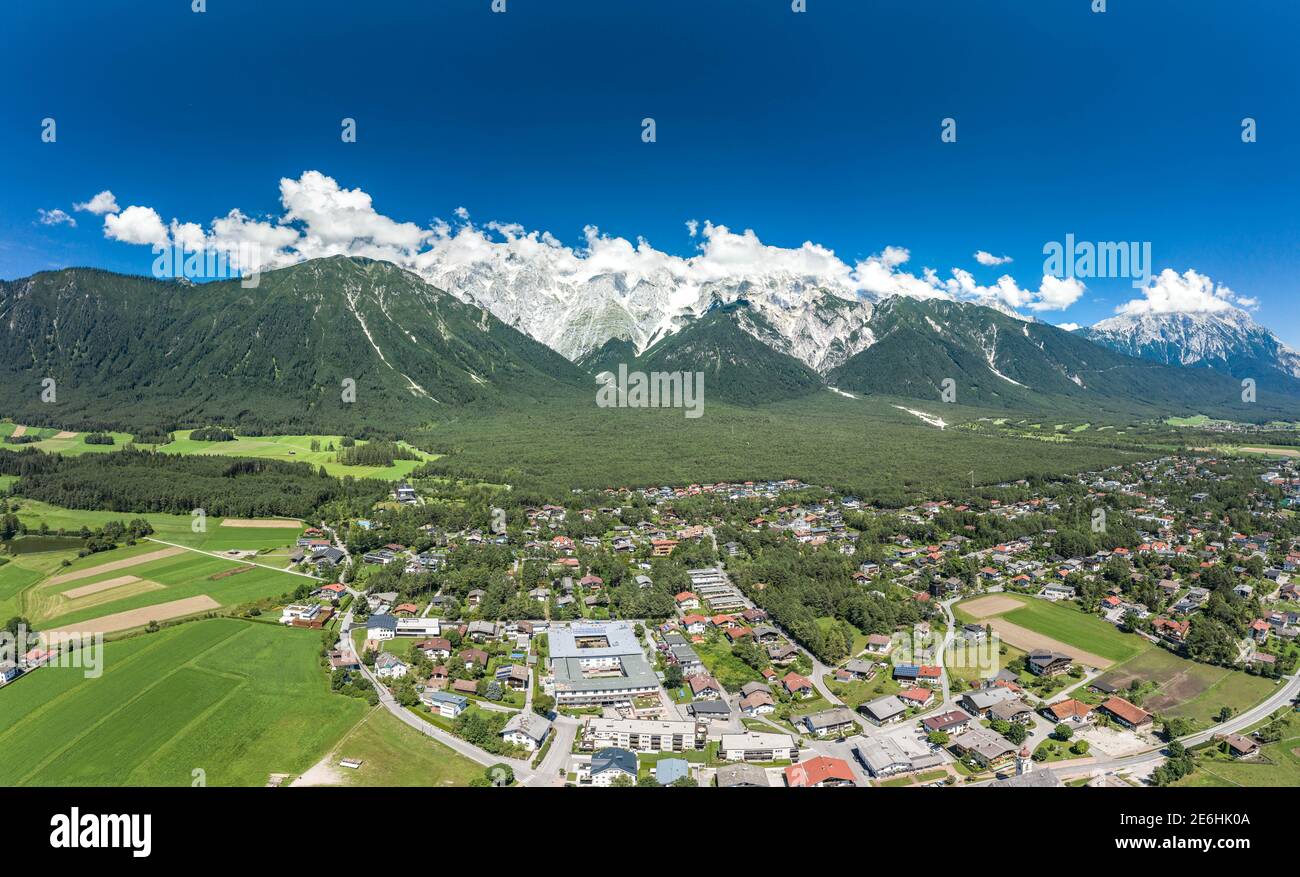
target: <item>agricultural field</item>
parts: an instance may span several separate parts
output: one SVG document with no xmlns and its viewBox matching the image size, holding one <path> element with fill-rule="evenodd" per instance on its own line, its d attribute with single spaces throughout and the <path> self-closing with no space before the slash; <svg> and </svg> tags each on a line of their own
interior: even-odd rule
<svg viewBox="0 0 1300 877">
<path fill-rule="evenodd" d="M 1235 713 L 1254 705 L 1276 690 L 1274 681 L 1221 667 L 1190 661 L 1164 649 L 1156 647 L 1114 667 L 1099 679 L 1122 689 L 1127 689 L 1133 680 L 1150 683 L 1154 688 L 1143 696 L 1141 707 L 1163 717 L 1183 717 L 1196 722 L 1199 728 L 1208 726 L 1223 707 L 1230 707 Z"/>
<path fill-rule="evenodd" d="M 121 449 L 132 440 L 132 436 L 126 433 L 114 432 L 107 433 L 114 438 L 114 445 L 87 444 L 84 439 L 85 433 L 61 430 L 54 428 L 17 425 L 10 422 L 0 422 L 0 438 L 13 435 L 34 435 L 40 437 L 40 441 L 18 444 L 5 444 L 0 446 L 13 450 L 28 448 L 36 448 L 45 452 L 75 455 L 86 453 L 103 453 Z M 0 483 L 0 490 L 5 486 Z"/>
<path fill-rule="evenodd" d="M 30 530 L 38 530 L 43 523 L 52 534 L 62 530 L 75 534 L 84 526 L 93 531 L 111 521 L 126 523 L 135 518 L 144 518 L 154 529 L 153 538 L 185 545 L 207 551 L 259 551 L 286 548 L 294 545 L 303 528 L 300 522 L 294 527 L 257 527 L 227 526 L 225 518 L 207 517 L 202 531 L 195 532 L 193 528 L 195 520 L 192 516 L 160 513 L 139 513 L 70 509 L 21 497 L 11 497 L 8 502 L 21 522 Z"/>
<path fill-rule="evenodd" d="M 106 645 L 101 677 L 87 678 L 82 668 L 43 667 L 0 691 L 0 785 L 150 785 L 189 786 L 200 769 L 208 786 L 262 786 L 272 772 L 298 775 L 318 761 L 364 714 L 368 706 L 360 700 L 332 694 L 318 661 L 319 633 L 231 619 L 213 618 Z"/>
<path fill-rule="evenodd" d="M 305 774 L 295 785 L 316 785 L 374 787 L 465 787 L 473 779 L 484 775 L 484 767 L 403 723 L 381 707 L 375 707 L 352 729 L 351 729 L 320 763 Z M 342 768 L 337 762 L 345 758 L 363 762 L 360 768 Z"/>
<path fill-rule="evenodd" d="M 389 466 L 344 465 L 336 461 L 336 449 L 341 448 L 342 435 L 295 435 L 238 437 L 233 441 L 198 441 L 190 439 L 191 429 L 174 432 L 174 441 L 154 448 L 160 452 L 180 454 L 204 454 L 275 459 L 290 462 L 305 462 L 317 467 L 323 466 L 329 474 L 336 476 L 350 475 L 356 478 L 376 478 L 388 480 L 400 480 L 435 456 L 419 452 L 423 460 L 396 460 Z M 312 442 L 318 443 L 319 450 L 312 450 Z M 357 445 L 364 445 L 366 441 L 358 441 Z"/>
<path fill-rule="evenodd" d="M 976 621 L 992 625 L 1004 642 L 1027 651 L 1036 648 L 1055 649 L 1073 655 L 1082 663 L 1102 669 L 1131 658 L 1152 647 L 1149 642 L 1134 634 L 1124 633 L 1097 616 L 1084 612 L 1075 605 L 1007 594 L 999 594 L 967 601 L 953 607 L 963 621 Z"/>
<path fill-rule="evenodd" d="M 136 545 L 74 559 L 68 566 L 56 565 L 13 574 L 15 609 L 45 631 L 74 626 L 81 630 L 112 632 L 143 626 L 150 620 L 165 620 L 288 593 L 311 579 L 146 540 Z M 5 567 L 25 562 L 38 555 L 25 555 Z M 37 582 L 30 581 L 32 571 L 42 574 Z M 0 568 L 0 581 L 5 581 L 4 568 Z"/>
</svg>

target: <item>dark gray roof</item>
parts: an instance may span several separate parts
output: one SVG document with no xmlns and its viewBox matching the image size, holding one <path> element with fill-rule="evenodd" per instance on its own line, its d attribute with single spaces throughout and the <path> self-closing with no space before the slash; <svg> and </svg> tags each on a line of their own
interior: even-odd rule
<svg viewBox="0 0 1300 877">
<path fill-rule="evenodd" d="M 594 775 L 610 769 L 619 769 L 635 777 L 637 773 L 637 756 L 629 750 L 613 747 L 600 750 L 593 754 L 591 762 L 591 774 Z"/>
</svg>

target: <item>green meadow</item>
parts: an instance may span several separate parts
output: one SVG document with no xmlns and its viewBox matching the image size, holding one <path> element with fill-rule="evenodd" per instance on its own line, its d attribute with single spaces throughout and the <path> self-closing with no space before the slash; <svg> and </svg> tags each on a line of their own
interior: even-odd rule
<svg viewBox="0 0 1300 877">
<path fill-rule="evenodd" d="M 290 462 L 304 462 L 324 467 L 329 474 L 341 477 L 347 475 L 357 478 L 375 478 L 393 480 L 405 478 L 412 471 L 434 456 L 421 453 L 425 460 L 396 460 L 389 466 L 360 466 L 344 465 L 335 461 L 335 451 L 325 449 L 331 447 L 340 449 L 343 435 L 294 435 L 238 437 L 233 441 L 198 441 L 190 439 L 191 429 L 173 432 L 174 441 L 154 448 L 160 452 L 182 454 L 202 454 L 275 459 Z M 317 442 L 320 450 L 312 450 L 312 441 Z"/>
<path fill-rule="evenodd" d="M 17 518 L 30 530 L 36 530 L 44 523 L 52 534 L 61 530 L 76 533 L 84 526 L 94 530 L 111 521 L 126 523 L 135 518 L 144 518 L 155 529 L 154 538 L 208 551 L 243 550 L 267 550 L 293 546 L 303 529 L 232 527 L 222 526 L 223 517 L 206 518 L 204 531 L 194 532 L 194 519 L 189 515 L 101 511 L 70 509 L 21 497 L 9 499 L 10 508 L 16 507 Z"/>
<path fill-rule="evenodd" d="M 1085 612 L 1072 603 L 1063 602 L 1057 603 L 1036 599 L 1024 599 L 1024 607 L 998 616 L 1013 623 L 1080 649 L 1117 662 L 1126 660 L 1147 650 L 1152 644 L 1136 635 L 1122 632 L 1098 616 Z"/>
<path fill-rule="evenodd" d="M 342 739 L 329 756 L 334 766 L 338 785 L 392 787 L 409 786 L 432 787 L 467 786 L 471 780 L 484 775 L 483 766 L 459 754 L 400 721 L 382 707 L 376 707 Z M 337 767 L 337 761 L 345 758 L 359 760 L 363 765 L 355 769 Z"/>
<path fill-rule="evenodd" d="M 137 564 L 99 572 L 74 580 L 53 584 L 49 578 L 20 594 L 20 612 L 44 628 L 63 626 L 107 615 L 203 595 L 210 597 L 223 608 L 267 597 L 274 597 L 291 592 L 308 579 L 280 571 L 219 558 L 193 551 L 182 550 L 178 554 Z M 58 567 L 54 572 L 58 575 L 88 570 L 167 549 L 166 545 L 146 540 L 135 545 L 76 559 L 67 567 Z M 128 575 L 160 586 L 145 591 L 138 584 L 124 584 L 92 595 L 70 598 L 64 592 Z"/>
<path fill-rule="evenodd" d="M 997 616 L 1032 631 L 1057 640 L 1064 644 L 1115 662 L 1124 661 L 1151 648 L 1151 643 L 1136 635 L 1122 632 L 1098 616 L 1085 612 L 1073 603 L 1055 602 L 1010 594 L 1000 594 L 1021 603 L 1020 608 L 1001 613 Z M 959 603 L 954 606 L 957 617 L 964 622 L 976 620 Z"/>
<path fill-rule="evenodd" d="M 321 758 L 349 728 L 353 728 L 368 708 L 362 700 L 332 694 L 318 659 L 319 633 L 231 619 L 211 619 L 105 645 L 102 677 L 88 679 L 80 668 L 42 668 L 0 691 L 0 785 L 93 786 L 192 785 L 199 775 L 212 786 L 261 786 L 272 773 L 300 774 Z"/>
<path fill-rule="evenodd" d="M 54 438 L 63 431 L 56 428 L 27 426 L 25 431 L 26 435 L 40 436 L 40 441 L 16 445 L 4 444 L 3 447 L 16 450 L 31 447 L 47 452 L 55 452 L 70 455 L 76 455 L 84 453 L 103 453 L 118 450 L 131 441 L 132 437 L 129 433 L 108 432 L 114 439 L 114 445 L 87 444 L 84 440 L 85 432 L 77 432 L 69 438 Z M 12 435 L 17 426 L 12 422 L 0 422 L 0 438 Z M 0 482 L 0 489 L 5 486 Z"/>
</svg>

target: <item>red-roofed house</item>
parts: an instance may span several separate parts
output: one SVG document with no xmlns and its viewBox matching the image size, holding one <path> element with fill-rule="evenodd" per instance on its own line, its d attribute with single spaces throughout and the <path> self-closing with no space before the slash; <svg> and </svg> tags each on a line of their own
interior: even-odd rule
<svg viewBox="0 0 1300 877">
<path fill-rule="evenodd" d="M 811 681 L 801 675 L 791 671 L 782 680 L 782 684 L 786 691 L 794 697 L 805 698 L 812 697 L 815 693 L 815 688 Z"/>
<path fill-rule="evenodd" d="M 845 760 L 824 756 L 818 756 L 806 761 L 786 767 L 784 772 L 786 785 L 790 787 L 810 787 L 853 786 L 857 783 L 850 767 Z"/>
</svg>

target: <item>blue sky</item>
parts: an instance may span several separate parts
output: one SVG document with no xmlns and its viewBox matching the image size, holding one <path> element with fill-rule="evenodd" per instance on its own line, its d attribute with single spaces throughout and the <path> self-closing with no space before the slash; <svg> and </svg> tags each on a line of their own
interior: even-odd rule
<svg viewBox="0 0 1300 877">
<path fill-rule="evenodd" d="M 440 0 L 428 3 L 209 0 L 207 13 L 194 14 L 186 1 L 121 3 L 13 1 L 0 8 L 0 82 L 0 278 L 75 264 L 146 274 L 153 258 L 148 248 L 105 238 L 103 217 L 72 207 L 110 189 L 121 206 L 146 205 L 163 218 L 206 224 L 233 209 L 274 222 L 285 213 L 278 181 L 313 170 L 370 195 L 379 214 L 424 227 L 464 206 L 475 220 L 517 223 L 581 247 L 585 225 L 684 257 L 697 251 L 685 221 L 709 220 L 785 248 L 813 240 L 850 264 L 896 246 L 910 251 L 909 272 L 966 270 L 983 286 L 1008 273 L 1025 289 L 1038 289 L 1047 240 L 1151 241 L 1155 269 L 1191 270 L 1256 302 L 1254 317 L 1300 347 L 1300 305 L 1295 294 L 1300 242 L 1300 74 L 1293 37 L 1300 31 L 1300 4 L 1250 0 L 1109 0 L 1105 14 L 1092 13 L 1089 0 L 809 0 L 807 13 L 792 14 L 789 0 L 507 0 L 507 13 L 493 14 L 488 0 Z M 1088 280 L 1086 293 L 1067 309 L 1034 312 L 1050 322 L 1092 323 L 1136 295 L 1128 279 Z M 984 267 L 972 257 L 978 249 L 1013 258 L 1010 264 Z M 1257 119 L 1258 143 L 1241 143 L 1241 119 Z M 357 119 L 357 143 L 338 137 L 343 117 Z M 41 142 L 41 119 L 56 119 L 57 143 Z M 58 209 L 77 221 L 43 225 L 40 212 Z M 957 143 L 939 140 L 944 117 L 957 121 Z M 657 142 L 640 140 L 644 116 L 657 122 Z"/>
</svg>

